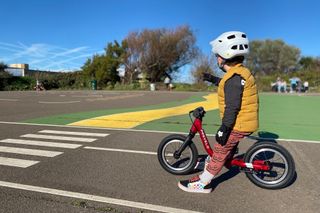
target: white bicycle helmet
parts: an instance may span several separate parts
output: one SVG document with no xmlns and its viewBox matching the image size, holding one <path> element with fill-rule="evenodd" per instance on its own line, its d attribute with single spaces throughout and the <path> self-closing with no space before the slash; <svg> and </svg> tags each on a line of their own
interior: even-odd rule
<svg viewBox="0 0 320 213">
<path fill-rule="evenodd" d="M 222 34 L 214 40 L 210 42 L 210 43 L 212 47 L 212 52 L 219 55 L 223 58 L 226 59 L 230 59 L 237 56 L 244 56 L 248 54 L 249 52 L 249 41 L 245 33 L 238 31 L 230 31 Z"/>
</svg>

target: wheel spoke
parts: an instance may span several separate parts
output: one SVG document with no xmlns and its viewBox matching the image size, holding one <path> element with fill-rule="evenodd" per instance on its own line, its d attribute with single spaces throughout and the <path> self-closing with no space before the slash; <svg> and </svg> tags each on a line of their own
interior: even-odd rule
<svg viewBox="0 0 320 213">
<path fill-rule="evenodd" d="M 267 160 L 267 157 L 264 151 L 263 153 L 265 157 L 265 160 Z"/>
</svg>

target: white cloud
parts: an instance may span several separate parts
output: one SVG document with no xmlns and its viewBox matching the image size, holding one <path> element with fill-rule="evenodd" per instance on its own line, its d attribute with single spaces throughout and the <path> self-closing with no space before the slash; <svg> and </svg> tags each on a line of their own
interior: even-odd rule
<svg viewBox="0 0 320 213">
<path fill-rule="evenodd" d="M 57 66 L 61 66 L 62 64 L 66 64 L 73 61 L 77 59 L 86 58 L 90 57 L 91 56 L 93 55 L 91 54 L 83 54 L 81 55 L 80 55 L 68 58 L 67 59 L 54 62 L 51 63 L 44 67 L 44 69 L 50 69 L 50 67 Z"/>
<path fill-rule="evenodd" d="M 19 42 L 15 44 L 8 43 L 4 42 L 0 42 L 0 60 L 7 64 L 16 63 L 27 63 L 31 69 L 48 70 L 52 70 L 56 71 L 63 70 L 76 70 L 80 68 L 84 63 L 86 59 L 90 57 L 96 53 L 102 53 L 103 51 L 98 52 L 93 49 L 86 46 L 75 47 L 71 49 L 43 43 L 36 43 L 29 45 Z"/>
</svg>

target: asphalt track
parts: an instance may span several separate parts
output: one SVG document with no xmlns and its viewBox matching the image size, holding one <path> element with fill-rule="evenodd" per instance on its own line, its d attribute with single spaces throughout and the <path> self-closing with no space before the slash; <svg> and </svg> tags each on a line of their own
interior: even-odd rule
<svg viewBox="0 0 320 213">
<path fill-rule="evenodd" d="M 297 177 L 291 186 L 281 190 L 267 190 L 259 188 L 249 182 L 245 175 L 234 170 L 230 171 L 225 170 L 212 182 L 216 189 L 210 194 L 203 195 L 186 193 L 178 189 L 177 182 L 190 176 L 179 177 L 171 175 L 162 170 L 154 154 L 161 139 L 170 133 L 153 132 L 130 130 L 120 130 L 69 127 L 65 126 L 52 126 L 19 124 L 18 121 L 44 116 L 66 113 L 96 110 L 108 108 L 125 108 L 146 105 L 150 105 L 179 100 L 184 100 L 195 93 L 153 92 L 115 92 L 75 91 L 71 92 L 56 91 L 52 92 L 0 92 L 0 138 L 2 150 L 16 150 L 21 153 L 4 152 L 0 151 L 0 157 L 10 159 L 21 159 L 36 164 L 23 168 L 14 166 L 0 165 L 0 212 L 153 212 L 157 211 L 180 212 L 187 210 L 199 212 L 318 212 L 320 205 L 320 173 L 318 163 L 320 159 L 318 143 L 280 142 L 294 157 L 296 164 Z M 51 146 L 11 143 L 9 139 L 14 141 L 25 140 L 42 141 Z M 242 141 L 240 145 L 240 153 L 244 152 L 252 143 L 252 141 Z M 37 150 L 58 154 L 53 157 L 34 155 Z M 57 143 L 79 145 L 75 148 L 66 147 L 56 147 Z M 51 139 L 37 138 L 41 135 L 57 136 Z M 104 136 L 84 136 L 91 133 L 107 134 Z M 95 141 L 86 142 L 86 137 Z M 71 136 L 71 140 L 61 140 Z M 198 146 L 200 153 L 204 150 Z M 209 140 L 214 141 L 210 136 Z"/>
</svg>

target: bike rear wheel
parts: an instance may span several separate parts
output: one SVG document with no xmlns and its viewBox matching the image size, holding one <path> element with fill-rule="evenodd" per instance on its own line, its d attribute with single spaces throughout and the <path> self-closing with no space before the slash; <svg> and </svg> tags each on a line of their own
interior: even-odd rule
<svg viewBox="0 0 320 213">
<path fill-rule="evenodd" d="M 251 182 L 260 187 L 268 189 L 278 189 L 283 188 L 290 184 L 293 179 L 295 175 L 295 166 L 294 161 L 290 153 L 283 147 L 278 144 L 271 142 L 259 142 L 250 148 L 246 154 L 244 159 L 246 163 L 252 164 L 256 160 L 263 161 L 270 166 L 270 170 L 266 171 L 257 171 L 247 172 L 246 175 Z"/>
<path fill-rule="evenodd" d="M 194 169 L 196 165 L 198 156 L 198 152 L 196 146 L 192 143 L 183 151 L 179 157 L 173 155 L 186 140 L 186 136 L 174 134 L 175 135 L 170 135 L 163 139 L 160 144 L 158 148 L 157 155 L 161 166 L 168 172 L 177 175 L 182 175 L 191 173 Z"/>
</svg>

